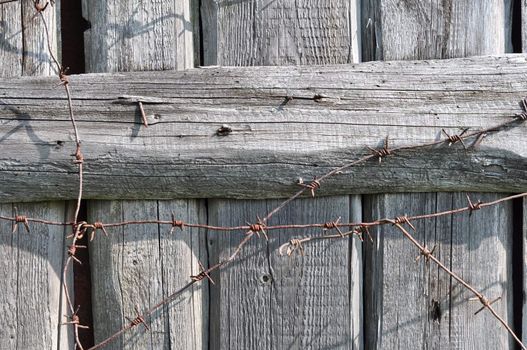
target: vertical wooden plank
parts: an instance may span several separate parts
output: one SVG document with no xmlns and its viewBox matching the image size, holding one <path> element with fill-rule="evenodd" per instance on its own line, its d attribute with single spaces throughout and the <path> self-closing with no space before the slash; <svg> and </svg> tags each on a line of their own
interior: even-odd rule
<svg viewBox="0 0 527 350">
<path fill-rule="evenodd" d="M 199 230 L 186 228 L 182 231 L 174 231 L 171 235 L 170 227 L 148 224 L 106 229 L 110 236 L 104 237 L 100 231 L 89 247 L 92 270 L 94 329 L 95 341 L 100 342 L 128 323 L 130 319 L 135 318 L 135 307 L 143 311 L 183 286 L 191 274 L 197 274 L 197 259 L 206 259 L 204 233 Z M 173 303 L 166 306 L 147 320 L 152 332 L 147 332 L 140 327 L 126 334 L 107 348 L 123 349 L 140 348 L 163 349 L 200 349 L 207 343 L 206 323 L 207 305 L 205 286 L 197 286 L 186 291 Z M 90 201 L 88 215 L 93 221 L 110 222 L 132 220 L 150 220 L 158 218 L 162 220 L 171 220 L 172 211 L 177 218 L 186 222 L 206 222 L 206 211 L 203 202 L 192 200 L 173 201 Z"/>
<path fill-rule="evenodd" d="M 365 310 L 368 346 L 372 348 L 390 348 L 396 346 L 415 348 L 427 346 L 435 347 L 508 348 L 509 344 L 504 332 L 497 334 L 488 331 L 489 319 L 468 316 L 472 307 L 462 300 L 463 292 L 452 285 L 453 290 L 441 274 L 413 270 L 406 268 L 414 251 L 412 247 L 399 244 L 397 236 L 382 236 L 374 247 L 369 246 L 365 265 L 366 277 L 364 294 L 367 299 Z M 362 51 L 364 60 L 377 60 L 447 58 L 475 55 L 511 52 L 512 1 L 421 1 L 368 0 L 363 2 L 362 13 Z M 467 265 L 467 258 L 480 261 L 485 258 L 503 264 L 510 260 L 511 243 L 501 230 L 486 238 L 487 231 L 478 233 L 472 220 L 467 228 L 456 219 L 449 228 L 447 221 L 437 227 L 422 227 L 421 239 L 439 240 L 436 236 L 442 226 L 458 236 L 443 240 L 442 256 L 453 264 L 452 268 L 480 288 L 491 288 L 486 272 L 496 281 L 502 281 L 504 285 L 493 292 L 502 293 L 500 312 L 512 321 L 512 296 L 508 289 L 511 283 L 510 270 L 503 270 L 503 265 L 490 266 L 486 269 Z M 399 215 L 409 214 L 407 209 L 430 209 L 450 207 L 449 200 L 442 195 L 424 194 L 418 195 L 411 194 L 394 196 L 375 196 L 368 199 L 371 217 L 388 212 Z M 512 217 L 512 210 L 507 207 L 501 215 L 505 218 L 484 216 L 486 226 L 500 220 L 507 224 L 506 217 Z M 436 311 L 442 311 L 441 324 L 429 321 Z M 463 194 L 456 194 L 452 202 L 462 204 L 458 198 Z M 478 198 L 486 197 L 482 194 L 473 194 Z M 466 236 L 466 231 L 476 236 Z M 396 214 L 393 208 L 402 210 Z"/>
<path fill-rule="evenodd" d="M 436 348 L 494 348 L 505 349 L 514 347 L 506 332 L 488 312 L 474 315 L 481 305 L 467 301 L 472 295 L 434 265 L 423 261 L 413 262 L 419 253 L 397 230 L 388 225 L 372 230 L 375 242 L 366 250 L 365 275 L 365 293 L 369 294 L 364 312 L 366 316 L 366 347 L 374 349 L 402 348 L 407 349 Z M 429 220 L 412 222 L 416 228 L 415 237 L 431 249 L 435 247 L 435 255 L 490 299 L 501 297 L 499 304 L 495 304 L 498 313 L 511 323 L 513 318 L 512 299 L 512 261 L 510 248 L 512 240 L 511 202 L 477 212 Z M 381 218 L 447 210 L 467 205 L 464 194 L 430 193 L 415 194 L 397 194 L 368 196 L 365 205 L 365 220 Z M 491 201 L 501 196 L 496 194 L 470 194 L 475 200 Z"/>
<path fill-rule="evenodd" d="M 204 65 L 263 65 L 347 63 L 355 61 L 358 57 L 357 32 L 357 0 L 327 0 L 318 2 L 307 0 L 281 0 L 273 1 L 257 0 L 237 2 L 222 0 L 220 1 L 202 1 L 204 54 Z"/>
<path fill-rule="evenodd" d="M 522 48 L 522 52 L 525 53 L 527 52 L 527 0 L 522 0 L 521 3 L 520 9 L 521 13 L 521 32 Z"/>
<path fill-rule="evenodd" d="M 522 223 L 523 233 L 523 255 L 524 259 L 523 268 L 523 285 L 524 283 L 523 291 L 524 295 L 527 288 L 527 199 L 523 198 L 523 219 Z M 527 338 L 527 304 L 524 296 L 523 295 L 522 304 L 523 302 L 522 319 L 522 341 L 525 341 Z"/>
<path fill-rule="evenodd" d="M 194 63 L 193 34 L 196 28 L 191 21 L 191 11 L 196 5 L 190 6 L 191 0 L 178 1 L 158 0 L 118 0 L 114 1 L 98 0 L 83 0 L 83 15 L 92 24 L 85 34 L 86 72 L 99 72 L 182 69 L 193 67 Z"/>
<path fill-rule="evenodd" d="M 276 257 L 276 238 L 282 243 L 306 231 L 274 233 L 269 243 L 254 239 L 237 262 L 216 276 L 220 283 L 211 290 L 211 328 L 210 343 L 213 348 L 242 348 L 258 346 L 276 348 L 332 348 L 362 348 L 361 314 L 360 297 L 361 279 L 356 273 L 361 270 L 358 249 L 349 239 L 335 244 L 317 242 L 310 245 L 308 254 L 304 257 Z M 243 2 L 221 1 L 206 1 L 202 3 L 203 53 L 205 64 L 235 65 L 269 65 L 345 63 L 358 61 L 357 4 L 356 0 L 302 1 L 281 0 L 275 1 L 254 0 Z M 349 217 L 350 197 L 343 197 L 317 198 L 295 202 L 269 223 L 304 223 L 320 220 L 333 221 L 339 216 Z M 278 201 L 229 201 L 214 200 L 208 217 L 212 224 L 222 225 L 231 222 L 257 221 L 257 215 L 264 216 Z M 241 236 L 209 233 L 209 250 L 214 252 L 210 264 L 227 255 Z M 361 205 L 354 198 L 354 209 Z M 251 299 L 246 301 L 246 295 L 251 295 Z"/>
<path fill-rule="evenodd" d="M 0 76 L 5 77 L 28 75 L 51 75 L 56 74 L 56 68 L 52 63 L 48 49 L 45 28 L 39 16 L 35 16 L 35 11 L 32 0 L 21 0 L 0 5 L 0 63 Z M 42 13 L 47 23 L 50 36 L 50 45 L 56 58 L 59 51 L 60 42 L 60 2 L 56 2 L 55 6 L 50 6 Z"/>
<path fill-rule="evenodd" d="M 190 276 L 199 274 L 199 261 L 206 265 L 208 258 L 206 236 L 206 230 L 186 227 L 182 230 L 176 229 L 171 235 L 169 227 L 165 226 L 160 229 L 160 253 L 162 257 L 163 294 L 164 298 L 181 287 L 183 281 L 188 281 Z M 174 302 L 165 307 L 168 323 L 168 329 L 172 349 L 206 349 L 208 342 L 208 317 L 209 313 L 208 300 L 208 283 L 201 283 L 193 286 Z M 171 213 L 184 222 L 192 222 L 207 223 L 207 209 L 205 200 L 174 200 L 170 201 L 158 201 L 159 220 L 171 220 Z"/>
<path fill-rule="evenodd" d="M 302 237 L 321 234 L 321 229 L 274 230 L 267 240 L 263 237 L 252 239 L 241 252 L 236 262 L 213 276 L 216 284 L 211 290 L 211 320 L 215 320 L 211 334 L 211 348 L 216 349 L 277 348 L 351 348 L 350 280 L 350 252 L 348 240 L 324 241 L 306 246 L 306 254 L 283 257 L 278 254 L 278 248 L 293 237 Z M 333 221 L 336 216 L 348 221 L 350 211 L 348 197 L 341 196 L 319 198 L 315 201 L 311 199 L 302 199 L 285 208 L 273 219 L 273 223 L 279 225 L 297 223 Z M 244 201 L 240 200 L 210 200 L 209 217 L 212 223 L 224 226 L 239 225 L 254 218 L 257 212 L 262 215 L 277 206 L 281 202 L 277 200 Z M 211 263 L 226 259 L 232 254 L 243 237 L 244 233 L 228 233 L 209 233 L 209 249 Z"/>
<path fill-rule="evenodd" d="M 0 267 L 0 280 L 4 282 L 0 296 L 0 321 L 3 325 L 0 329 L 0 349 L 47 349 L 68 348 L 67 330 L 59 324 L 64 321 L 62 314 L 65 310 L 61 296 L 62 291 L 61 286 L 62 270 L 65 252 L 64 238 L 66 231 L 63 226 L 51 226 L 40 224 L 30 224 L 31 233 L 27 233 L 22 224 L 13 235 L 11 223 L 3 221 L 0 224 L 0 253 L 2 260 Z M 38 203 L 0 204 L 0 216 L 15 216 L 15 206 L 19 214 L 56 221 L 64 221 L 66 217 L 66 204 L 62 202 L 44 202 Z"/>
<path fill-rule="evenodd" d="M 31 235 L 21 226 L 16 234 L 12 234 L 12 225 L 3 221 L 0 225 L 0 255 L 2 259 L 0 266 L 0 280 L 4 282 L 0 298 L 0 323 L 3 325 L 0 330 L 0 349 L 46 349 L 69 348 L 71 333 L 66 327 L 60 326 L 66 309 L 62 295 L 61 281 L 65 250 L 65 231 L 63 227 L 31 224 Z M 36 16 L 32 0 L 23 0 L 0 5 L 0 77 L 11 77 L 25 75 L 48 75 L 55 74 L 55 68 L 51 63 L 43 24 L 40 18 Z M 0 204 L 0 215 L 14 216 L 16 207 L 20 215 L 63 221 L 67 219 L 67 205 L 63 202 L 43 202 L 39 203 Z M 50 36 L 51 49 L 56 56 L 58 52 L 60 4 L 56 2 L 56 6 L 47 8 L 43 15 L 47 22 Z"/>
<path fill-rule="evenodd" d="M 444 1 L 420 0 L 397 1 L 393 0 L 367 0 L 362 2 L 362 52 L 364 61 L 377 60 L 402 60 L 463 57 L 473 55 L 497 54 L 507 52 L 512 52 L 511 29 L 512 19 L 512 0 L 497 1 L 493 0 L 485 1 L 464 1 L 448 0 Z"/>
<path fill-rule="evenodd" d="M 140 304 L 144 310 L 188 283 L 190 275 L 197 274 L 199 269 L 198 260 L 206 261 L 205 235 L 203 231 L 186 229 L 169 235 L 170 228 L 142 225 L 126 227 L 108 241 L 103 237 L 93 241 L 90 247 L 94 254 L 91 259 L 92 269 L 94 324 L 95 341 L 99 342 L 128 323 L 124 316 L 134 318 L 134 304 Z M 91 29 L 85 33 L 86 67 L 88 72 L 182 69 L 193 67 L 195 54 L 193 39 L 198 24 L 190 22 L 197 6 L 189 1 L 150 0 L 146 1 L 92 1 L 84 0 L 83 5 L 83 14 L 91 23 Z M 188 290 L 175 301 L 157 313 L 149 320 L 155 330 L 149 334 L 138 328 L 126 334 L 110 347 L 117 349 L 149 348 L 162 349 L 197 349 L 206 346 L 208 339 L 208 287 L 206 283 Z M 197 200 L 163 201 L 92 201 L 88 203 L 90 221 L 119 222 L 125 217 L 132 219 L 144 218 L 170 220 L 172 210 L 177 218 L 189 222 L 206 222 L 206 211 L 203 202 Z"/>
</svg>

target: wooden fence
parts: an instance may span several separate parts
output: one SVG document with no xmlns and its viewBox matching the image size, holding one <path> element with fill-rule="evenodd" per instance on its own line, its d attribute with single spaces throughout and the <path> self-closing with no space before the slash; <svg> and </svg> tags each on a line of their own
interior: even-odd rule
<svg viewBox="0 0 527 350">
<path fill-rule="evenodd" d="M 394 147 L 442 140 L 442 128 L 451 133 L 492 127 L 523 111 L 518 102 L 527 95 L 527 56 L 506 54 L 521 51 L 520 33 L 527 30 L 519 14 L 526 1 L 396 0 L 239 0 L 156 0 L 82 0 L 84 53 L 86 74 L 70 76 L 74 108 L 82 140 L 85 167 L 82 221 L 107 223 L 134 220 L 179 220 L 216 226 L 236 226 L 257 221 L 298 189 L 297 180 L 309 181 L 364 154 L 365 146 L 380 147 L 386 135 Z M 371 229 L 373 244 L 353 237 L 309 242 L 304 255 L 280 256 L 277 249 L 292 238 L 320 235 L 321 228 L 272 231 L 267 239 L 251 239 L 232 263 L 211 275 L 214 285 L 206 279 L 190 287 L 146 320 L 150 331 L 137 326 L 107 345 L 106 349 L 180 349 L 311 348 L 390 349 L 455 348 L 512 349 L 517 345 L 489 312 L 474 315 L 481 305 L 467 301 L 472 295 L 430 262 L 413 263 L 419 252 L 391 225 Z M 82 262 L 90 267 L 91 285 L 87 285 L 80 266 L 62 275 L 71 227 L 30 223 L 31 234 L 11 233 L 17 224 L 0 220 L 0 280 L 5 281 L 0 296 L 0 349 L 74 348 L 73 328 L 62 325 L 67 308 L 62 283 L 77 287 L 80 320 L 91 327 L 80 334 L 85 348 L 107 339 L 137 316 L 135 308 L 147 309 L 188 283 L 190 276 L 231 256 L 246 233 L 218 232 L 189 227 L 171 232 L 168 226 L 145 224 L 107 228 L 108 238 L 98 232 Z M 57 0 L 42 12 L 50 40 L 32 0 L 0 3 L 0 96 L 0 217 L 24 216 L 62 222 L 72 219 L 78 188 L 77 167 L 71 162 L 75 146 L 63 88 L 56 88 L 57 77 L 12 77 L 56 75 L 49 52 L 60 57 L 61 47 L 61 3 Z M 473 200 L 488 201 L 527 190 L 526 125 L 487 135 L 479 148 L 466 149 L 461 145 L 401 151 L 397 156 L 344 171 L 320 187 L 314 198 L 303 197 L 289 204 L 272 219 L 273 225 L 366 221 L 454 209 L 467 205 L 466 191 Z M 434 250 L 435 256 L 490 298 L 502 298 L 492 306 L 522 336 L 527 336 L 524 306 L 527 205 L 520 199 L 482 210 L 416 222 L 416 238 Z M 149 126 L 145 128 L 138 102 L 142 103 Z"/>
</svg>

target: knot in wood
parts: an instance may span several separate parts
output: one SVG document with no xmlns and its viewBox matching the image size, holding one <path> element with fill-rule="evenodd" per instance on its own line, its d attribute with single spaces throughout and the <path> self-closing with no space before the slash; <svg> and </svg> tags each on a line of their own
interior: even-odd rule
<svg viewBox="0 0 527 350">
<path fill-rule="evenodd" d="M 228 136 L 233 131 L 231 127 L 227 125 L 222 125 L 221 127 L 216 130 L 216 135 L 219 136 Z"/>
</svg>

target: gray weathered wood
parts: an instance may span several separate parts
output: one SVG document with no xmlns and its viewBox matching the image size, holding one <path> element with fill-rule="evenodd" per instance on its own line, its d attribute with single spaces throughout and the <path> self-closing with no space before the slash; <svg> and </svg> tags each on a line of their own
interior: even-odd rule
<svg viewBox="0 0 527 350">
<path fill-rule="evenodd" d="M 524 284 L 523 291 L 527 290 L 527 254 L 526 250 L 527 244 L 527 199 L 523 199 L 523 222 L 522 220 L 523 227 L 523 233 L 522 231 L 523 239 L 523 263 L 524 261 L 523 268 L 523 282 Z M 522 312 L 523 312 L 522 317 L 522 338 L 525 340 L 527 336 L 527 305 L 524 301 Z"/>
<path fill-rule="evenodd" d="M 0 279 L 3 285 L 0 294 L 0 349 L 68 349 L 68 328 L 59 325 L 66 320 L 62 316 L 66 311 L 62 294 L 61 280 L 65 251 L 64 237 L 67 231 L 62 226 L 49 226 L 41 224 L 30 224 L 31 233 L 27 233 L 24 226 L 20 223 L 16 233 L 12 233 L 13 228 L 10 222 L 0 221 L 0 255 L 2 259 L 0 266 Z M 63 202 L 3 204 L 0 207 L 0 216 L 14 216 L 16 213 L 30 217 L 43 217 L 58 221 L 64 221 L 67 205 Z"/>
<path fill-rule="evenodd" d="M 366 317 L 365 347 L 373 349 L 471 348 L 478 349 L 513 349 L 514 345 L 507 333 L 487 311 L 474 316 L 481 304 L 467 301 L 472 295 L 432 263 L 427 263 L 421 258 L 416 265 L 413 260 L 420 254 L 398 230 L 390 225 L 371 230 L 375 242 L 366 249 L 365 282 L 366 303 L 364 313 Z M 513 232 L 512 225 L 512 204 L 508 202 L 501 205 L 455 216 L 412 222 L 416 229 L 415 237 L 431 249 L 435 246 L 435 255 L 451 269 L 492 300 L 498 297 L 503 298 L 494 305 L 498 313 L 509 322 L 513 320 L 512 297 L 512 257 L 511 245 Z M 466 205 L 465 193 L 400 194 L 367 196 L 365 204 L 365 220 L 447 210 Z M 496 194 L 471 194 L 472 199 L 486 201 L 498 198 Z"/>
<path fill-rule="evenodd" d="M 399 1 L 393 0 L 367 0 L 362 2 L 362 52 L 364 61 L 376 60 L 448 58 L 487 54 L 500 54 L 506 52 L 512 52 L 511 31 L 512 21 L 512 0 L 496 1 L 470 1 L 448 0 L 444 1 L 416 0 Z"/>
<path fill-rule="evenodd" d="M 351 314 L 351 293 L 357 290 L 350 285 L 352 270 L 358 267 L 349 263 L 356 260 L 350 256 L 350 240 L 321 241 L 305 247 L 305 255 L 283 256 L 278 255 L 278 247 L 293 238 L 322 234 L 321 229 L 270 231 L 268 242 L 264 237 L 252 239 L 242 251 L 234 263 L 213 276 L 217 285 L 211 288 L 211 320 L 215 320 L 211 333 L 211 348 L 216 349 L 276 348 L 353 348 L 352 332 L 356 335 L 358 324 L 352 325 L 356 316 Z M 273 224 L 282 224 L 334 221 L 338 217 L 348 221 L 350 213 L 348 196 L 300 199 L 284 209 L 271 220 Z M 209 221 L 219 225 L 237 225 L 255 221 L 256 214 L 263 215 L 279 204 L 278 200 L 243 201 L 235 200 L 211 200 L 209 206 Z M 231 255 L 245 233 L 209 233 L 210 260 L 212 264 Z"/>
<path fill-rule="evenodd" d="M 356 248 L 348 238 L 339 248 L 318 242 L 313 245 L 313 254 L 308 257 L 296 257 L 293 261 L 275 256 L 277 245 L 291 238 L 279 233 L 268 243 L 263 243 L 264 251 L 257 249 L 263 245 L 254 242 L 244 254 L 252 254 L 245 260 L 218 274 L 219 286 L 213 289 L 211 296 L 211 320 L 215 320 L 210 342 L 213 348 L 334 348 L 360 348 L 362 344 L 360 321 L 352 312 L 360 316 L 361 306 L 355 302 L 359 297 L 361 279 L 356 278 L 361 262 L 357 260 Z M 203 5 L 204 59 L 206 64 L 216 63 L 234 65 L 281 65 L 314 63 L 325 64 L 357 61 L 357 46 L 352 37 L 352 16 L 356 14 L 355 0 L 314 2 L 285 0 L 270 2 L 258 1 L 233 3 L 204 1 Z M 271 222 L 307 222 L 314 218 L 326 219 L 339 214 L 349 217 L 350 200 L 348 196 L 335 197 L 291 203 L 281 217 L 273 218 Z M 235 201 L 225 200 L 213 201 L 210 222 L 220 225 L 245 219 L 255 223 L 257 216 L 263 216 L 278 203 L 254 199 Z M 232 250 L 233 241 L 241 239 L 240 235 L 227 238 L 223 234 L 216 243 L 212 263 L 226 257 Z M 271 112 L 289 110 L 282 97 L 279 105 L 271 107 Z M 320 280 L 328 275 L 333 276 L 330 282 L 324 283 Z M 279 115 L 277 122 L 283 127 L 284 117 Z M 272 153 L 282 148 L 274 144 Z M 292 149 L 290 143 L 282 149 Z M 228 308 L 218 305 L 237 305 Z M 243 285 L 232 280 L 240 279 Z M 241 109 L 233 105 L 236 112 Z M 210 41 L 211 32 L 215 32 Z"/>
<path fill-rule="evenodd" d="M 268 1 L 261 0 L 249 1 L 202 1 L 202 8 L 204 65 L 227 65 L 232 66 L 265 65 L 312 64 L 327 64 L 356 62 L 358 57 L 357 8 L 357 0 L 330 0 L 315 2 L 304 0 L 296 1 L 290 0 Z"/>
<path fill-rule="evenodd" d="M 31 234 L 27 234 L 21 224 L 17 233 L 12 234 L 12 225 L 3 221 L 0 225 L 0 255 L 2 259 L 0 266 L 0 281 L 4 282 L 0 296 L 0 325 L 0 349 L 67 349 L 71 343 L 71 329 L 60 325 L 66 312 L 61 283 L 65 249 L 64 236 L 66 232 L 62 227 L 31 224 Z M 55 68 L 51 63 L 43 24 L 40 17 L 36 16 L 33 1 L 23 0 L 0 5 L 0 77 L 8 78 L 23 75 L 31 76 L 55 74 Z M 67 206 L 64 202 L 12 203 L 21 199 L 6 197 L 4 201 L 10 203 L 0 206 L 0 215 L 13 216 L 15 212 L 14 208 L 18 208 L 18 214 L 30 217 L 45 217 L 51 220 L 63 221 L 67 219 Z M 51 50 L 57 55 L 59 42 L 60 3 L 53 7 L 49 6 L 43 13 L 49 29 Z M 4 153 L 8 148 L 2 143 L 0 152 Z M 71 274 L 67 275 L 72 289 Z M 2 130 L 0 138 L 4 139 L 6 135 Z M 41 200 L 34 196 L 31 200 Z"/>
<path fill-rule="evenodd" d="M 519 100 L 527 94 L 524 72 L 527 67 L 526 55 L 417 62 L 364 63 L 352 66 L 220 68 L 197 69 L 183 72 L 143 72 L 72 76 L 74 105 L 83 142 L 86 176 L 85 198 L 118 198 L 231 197 L 246 198 L 287 196 L 296 188 L 295 181 L 300 175 L 305 181 L 367 153 L 365 146 L 377 147 L 388 134 L 391 144 L 397 146 L 442 139 L 441 128 L 456 134 L 467 126 L 474 130 L 506 121 L 521 111 Z M 50 89 L 56 81 L 45 78 L 0 80 L 0 142 L 3 151 L 0 155 L 1 185 L 0 200 L 25 200 L 74 197 L 76 183 L 75 169 L 71 162 L 74 144 L 61 89 Z M 329 194 L 365 192 L 447 190 L 521 191 L 527 189 L 526 162 L 527 148 L 524 141 L 526 123 L 519 127 L 488 136 L 478 149 L 465 151 L 461 145 L 442 146 L 416 152 L 403 152 L 379 165 L 376 161 L 340 175 L 321 188 L 321 193 Z M 162 99 L 168 103 L 144 104 L 150 125 L 147 129 L 142 126 L 138 108 L 118 98 L 127 95 Z M 223 138 L 215 133 L 224 123 L 234 131 Z M 316 94 L 329 96 L 316 101 L 305 99 Z M 297 97 L 284 106 L 286 95 Z"/>
<path fill-rule="evenodd" d="M 102 237 L 92 243 L 91 248 L 97 253 L 92 259 L 92 280 L 94 284 L 94 330 L 96 341 L 100 341 L 128 323 L 124 316 L 134 318 L 134 305 L 139 304 L 144 311 L 189 282 L 190 276 L 199 273 L 198 260 L 206 261 L 206 250 L 205 233 L 199 230 L 187 229 L 169 234 L 170 228 L 144 225 L 117 230 L 122 235 L 111 238 L 112 245 Z M 86 34 L 86 63 L 88 72 L 98 72 L 179 69 L 194 67 L 193 31 L 198 27 L 191 23 L 191 10 L 195 12 L 197 2 L 164 0 L 160 1 L 83 1 L 84 15 L 92 22 L 92 27 Z M 150 319 L 152 332 L 147 333 L 141 328 L 125 334 L 112 347 L 118 349 L 150 348 L 155 349 L 203 349 L 208 341 L 208 287 L 204 284 L 186 291 Z M 179 219 L 189 222 L 207 222 L 205 205 L 202 201 L 188 200 L 161 202 L 143 201 L 88 201 L 89 219 L 115 222 L 127 217 L 132 219 L 157 217 L 169 221 L 171 210 Z M 148 112 L 153 100 L 128 97 L 114 102 L 131 112 L 134 120 L 138 101 L 143 101 Z M 90 136 L 83 137 L 83 150 L 89 154 Z M 85 125 L 79 125 L 83 136 L 91 133 Z M 152 193 L 152 200 L 164 197 L 160 191 Z M 134 126 L 132 121 L 132 135 L 143 137 Z M 95 158 L 86 159 L 86 164 L 95 165 Z M 137 195 L 136 199 L 144 199 L 148 196 Z M 111 135 L 111 131 L 105 130 L 102 134 Z M 93 185 L 86 182 L 86 190 Z"/>
<path fill-rule="evenodd" d="M 90 256 L 92 269 L 94 332 L 96 342 L 101 341 L 129 323 L 129 319 L 135 319 L 135 305 L 142 312 L 181 287 L 189 280 L 190 275 L 199 273 L 197 260 L 206 258 L 204 232 L 199 230 L 186 228 L 182 232 L 178 230 L 170 234 L 170 227 L 146 224 L 115 228 L 107 228 L 109 236 L 105 237 L 101 231 L 96 232 L 96 237 L 90 245 Z M 202 330 L 209 328 L 206 323 L 207 299 L 206 286 L 197 286 L 186 291 L 173 302 L 146 319 L 152 331 L 148 333 L 141 327 L 127 333 L 116 342 L 110 345 L 109 349 L 150 348 L 155 349 L 200 349 L 207 343 L 207 333 Z M 158 217 L 162 220 L 170 220 L 171 211 L 179 219 L 189 222 L 206 222 L 206 211 L 203 202 L 194 200 L 164 201 L 90 201 L 88 216 L 92 222 L 98 221 L 105 222 L 154 219 Z"/>
<path fill-rule="evenodd" d="M 22 75 L 45 75 L 56 74 L 56 67 L 52 64 L 47 44 L 45 29 L 39 16 L 35 16 L 36 12 L 32 0 L 21 0 L 0 5 L 0 63 L 0 77 L 14 77 Z M 56 2 L 54 6 L 50 6 L 42 13 L 47 23 L 50 36 L 50 45 L 55 56 L 57 56 L 60 37 L 59 33 L 60 23 L 60 2 Z"/>
<path fill-rule="evenodd" d="M 368 347 L 374 349 L 409 348 L 512 348 L 506 332 L 496 324 L 491 328 L 489 315 L 476 319 L 466 302 L 466 293 L 449 285 L 437 268 L 426 267 L 418 273 L 401 267 L 416 250 L 399 242 L 397 238 L 385 235 L 371 252 L 365 264 L 366 276 L 375 275 L 366 283 L 365 295 L 374 295 L 365 311 Z M 380 0 L 365 2 L 363 9 L 363 23 L 369 22 L 369 28 L 363 27 L 363 59 L 414 59 L 447 58 L 481 54 L 500 54 L 511 51 L 512 1 L 480 1 L 476 2 L 458 1 L 407 1 Z M 467 219 L 446 219 L 432 226 L 421 226 L 421 237 L 430 245 L 436 241 L 446 246 L 440 254 L 450 266 L 477 287 L 504 298 L 499 310 L 508 321 L 512 321 L 511 258 L 511 228 L 512 212 L 510 205 L 498 213 L 494 212 L 481 217 L 481 222 L 475 222 L 477 216 Z M 369 198 L 372 215 L 403 215 L 413 207 L 435 211 L 465 201 L 463 194 L 457 193 L 453 200 L 444 194 L 400 195 L 396 197 Z M 440 313 L 443 320 L 434 321 L 433 313 Z M 481 187 L 480 191 L 501 191 L 495 188 Z M 470 190 L 471 186 L 463 186 L 451 190 Z M 453 169 L 448 163 L 445 169 Z M 481 193 L 473 196 L 484 197 Z M 497 225 L 501 222 L 505 229 Z M 525 158 L 519 162 L 525 164 Z"/>
<path fill-rule="evenodd" d="M 152 70 L 185 69 L 194 66 L 193 33 L 195 29 L 191 21 L 191 0 L 174 1 L 164 0 L 131 1 L 127 0 L 110 1 L 102 0 L 83 0 L 83 15 L 91 24 L 91 28 L 85 32 L 86 72 L 102 72 Z"/>
</svg>

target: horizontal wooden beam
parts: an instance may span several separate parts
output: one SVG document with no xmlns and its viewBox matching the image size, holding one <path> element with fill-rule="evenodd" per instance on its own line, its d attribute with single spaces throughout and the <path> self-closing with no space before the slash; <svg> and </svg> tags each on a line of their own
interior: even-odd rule
<svg viewBox="0 0 527 350">
<path fill-rule="evenodd" d="M 465 128 L 476 130 L 503 123 L 522 111 L 519 101 L 527 94 L 527 55 L 508 55 L 432 61 L 375 62 L 351 65 L 327 66 L 233 68 L 229 67 L 202 68 L 179 72 L 174 71 L 79 75 L 70 77 L 74 109 L 80 132 L 85 160 L 85 180 L 84 197 L 109 199 L 225 197 L 234 198 L 272 198 L 288 196 L 297 188 L 297 179 L 309 180 L 369 152 L 365 146 L 378 147 L 388 135 L 392 147 L 424 143 L 444 138 L 441 129 L 455 135 Z M 63 89 L 56 87 L 57 78 L 0 79 L 0 202 L 75 198 L 78 184 L 77 169 L 72 162 L 75 145 Z M 477 148 L 445 144 L 418 150 L 399 152 L 379 163 L 375 160 L 346 171 L 322 184 L 319 195 L 413 191 L 486 191 L 511 192 L 527 190 L 527 125 L 523 124 L 487 135 Z M 139 100 L 145 111 L 149 127 L 142 126 Z"/>
</svg>

